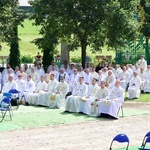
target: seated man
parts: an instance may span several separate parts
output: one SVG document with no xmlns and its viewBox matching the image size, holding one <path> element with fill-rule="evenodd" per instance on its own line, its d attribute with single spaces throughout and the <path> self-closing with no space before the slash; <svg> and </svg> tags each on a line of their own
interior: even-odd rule
<svg viewBox="0 0 150 150">
<path fill-rule="evenodd" d="M 49 107 L 50 105 L 50 98 L 52 93 L 56 92 L 57 86 L 59 82 L 55 79 L 55 76 L 52 72 L 50 75 L 50 79 L 47 85 L 47 86 L 46 90 L 42 91 L 39 93 L 37 103 L 38 105 L 47 106 Z"/>
<path fill-rule="evenodd" d="M 50 97 L 50 107 L 52 108 L 56 108 L 54 107 L 60 108 L 64 106 L 65 102 L 65 97 L 66 95 L 69 91 L 69 86 L 67 82 L 66 84 L 65 77 L 63 76 L 61 76 L 60 80 L 60 84 L 59 82 L 56 90 L 57 91 L 53 93 Z"/>
<path fill-rule="evenodd" d="M 79 104 L 81 99 L 87 92 L 87 86 L 84 82 L 84 78 L 83 76 L 79 76 L 79 82 L 74 88 L 71 96 L 68 96 L 66 100 L 66 105 L 65 110 L 71 112 L 79 112 Z"/>
<path fill-rule="evenodd" d="M 109 91 L 107 87 L 105 86 L 105 82 L 103 81 L 101 81 L 100 87 L 97 91 L 94 101 L 91 102 L 90 111 L 90 116 L 98 116 L 99 115 L 98 110 L 99 105 L 100 101 L 101 100 L 106 99 L 107 96 L 108 98 Z"/>
<path fill-rule="evenodd" d="M 118 118 L 118 114 L 117 116 L 120 106 L 121 108 L 123 101 L 124 103 L 124 90 L 120 85 L 120 81 L 118 80 L 116 80 L 115 86 L 110 92 L 107 98 L 100 101 L 98 110 L 99 114 L 106 114 L 111 116 L 115 118 Z"/>
<path fill-rule="evenodd" d="M 79 106 L 79 112 L 81 112 L 85 114 L 88 114 L 89 116 L 90 112 L 91 102 L 94 100 L 97 93 L 99 86 L 98 88 L 97 82 L 97 78 L 93 78 L 92 83 L 91 85 L 88 85 L 88 89 L 86 95 L 85 96 L 81 98 Z"/>
<path fill-rule="evenodd" d="M 139 77 L 137 72 L 135 71 L 134 70 L 133 76 L 130 81 L 129 83 L 128 92 L 128 97 L 129 99 L 138 98 L 140 97 L 140 93 L 141 93 L 140 87 L 142 82 L 140 77 Z"/>
<path fill-rule="evenodd" d="M 29 104 L 38 105 L 38 102 L 37 104 L 38 101 L 37 102 L 38 98 L 39 94 L 41 91 L 45 91 L 47 88 L 47 83 L 45 81 L 44 75 L 40 77 L 40 80 L 37 85 L 34 92 L 29 94 L 27 100 Z"/>
</svg>

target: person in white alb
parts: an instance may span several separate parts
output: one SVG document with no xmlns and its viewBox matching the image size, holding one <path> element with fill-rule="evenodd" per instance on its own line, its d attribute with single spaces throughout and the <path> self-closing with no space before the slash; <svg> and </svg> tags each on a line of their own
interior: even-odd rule
<svg viewBox="0 0 150 150">
<path fill-rule="evenodd" d="M 100 101 L 98 110 L 99 114 L 106 114 L 111 116 L 115 118 L 118 118 L 118 112 L 124 101 L 124 91 L 122 87 L 120 85 L 120 81 L 118 80 L 116 80 L 115 85 L 114 89 L 113 87 L 109 94 L 107 98 Z"/>
<path fill-rule="evenodd" d="M 129 99 L 138 98 L 140 97 L 140 93 L 141 93 L 140 87 L 142 82 L 140 77 L 139 77 L 137 72 L 135 70 L 133 73 L 133 77 L 131 79 L 129 83 L 128 92 L 128 97 Z"/>
<path fill-rule="evenodd" d="M 109 91 L 107 87 L 105 85 L 105 81 L 101 81 L 99 89 L 98 88 L 97 93 L 95 97 L 94 101 L 91 102 L 90 112 L 90 116 L 98 116 L 99 114 L 98 110 L 99 106 L 100 100 L 106 99 L 107 96 L 108 98 Z"/>
<path fill-rule="evenodd" d="M 87 68 L 84 75 L 84 82 L 86 85 L 90 85 L 92 83 L 92 79 L 93 77 L 91 73 L 89 68 Z"/>
<path fill-rule="evenodd" d="M 44 76 L 43 74 L 40 78 L 40 80 L 37 85 L 34 92 L 29 94 L 27 99 L 28 103 L 34 105 L 38 105 L 38 98 L 39 94 L 41 91 L 45 91 L 47 88 L 47 82 L 46 84 Z"/>
<path fill-rule="evenodd" d="M 147 68 L 147 61 L 145 60 L 143 54 L 140 59 L 139 59 L 137 63 L 139 67 L 140 68 L 144 68 L 145 71 Z"/>
<path fill-rule="evenodd" d="M 47 89 L 44 91 L 42 91 L 39 93 L 38 100 L 37 104 L 40 105 L 44 106 L 48 106 L 49 108 L 51 99 L 50 98 L 52 93 L 56 92 L 58 83 L 60 83 L 55 79 L 55 75 L 51 73 L 50 75 L 50 79 L 47 85 Z"/>
<path fill-rule="evenodd" d="M 92 83 L 91 85 L 88 85 L 88 89 L 86 95 L 81 98 L 79 106 L 79 112 L 81 112 L 85 114 L 89 115 L 90 113 L 91 102 L 96 99 L 95 98 L 95 97 L 97 93 L 99 86 L 98 88 L 97 82 L 97 78 L 93 78 Z"/>
<path fill-rule="evenodd" d="M 144 90 L 145 94 L 147 91 L 149 94 L 150 90 L 150 64 L 149 66 L 148 64 L 147 69 L 145 72 L 147 75 L 147 80 L 145 84 Z"/>
<path fill-rule="evenodd" d="M 75 86 L 73 90 L 72 95 L 68 96 L 66 100 L 66 104 L 65 111 L 74 112 L 79 112 L 79 104 L 81 99 L 87 92 L 87 86 L 84 82 L 84 78 L 85 77 L 81 76 L 79 78 L 79 83 Z"/>
<path fill-rule="evenodd" d="M 139 74 L 138 74 L 141 79 L 141 85 L 140 89 L 143 94 L 146 84 L 146 80 L 147 82 L 148 77 L 145 71 L 144 72 L 144 68 L 140 68 L 140 70 Z"/>
<path fill-rule="evenodd" d="M 106 86 L 108 89 L 112 89 L 114 87 L 116 80 L 116 78 L 113 73 L 111 69 L 110 71 L 109 69 L 108 74 L 106 77 Z"/>
<path fill-rule="evenodd" d="M 65 105 L 65 97 L 66 95 L 69 91 L 69 86 L 67 82 L 65 81 L 65 77 L 63 76 L 61 76 L 60 83 L 59 82 L 56 90 L 57 91 L 53 93 L 50 98 L 50 107 L 52 108 L 56 108 L 54 107 L 59 108 L 66 106 Z"/>
<path fill-rule="evenodd" d="M 127 84 L 128 85 L 130 80 L 130 76 L 129 72 L 126 71 L 126 66 L 123 66 L 123 71 L 119 74 L 118 79 L 119 80 L 120 80 L 121 87 L 124 89 L 125 92 L 127 88 Z"/>
<path fill-rule="evenodd" d="M 18 87 L 16 81 L 14 81 L 14 75 L 13 74 L 9 74 L 8 79 L 8 80 L 4 85 L 2 89 L 2 93 L 8 93 L 11 89 L 15 89 L 18 90 Z"/>
</svg>

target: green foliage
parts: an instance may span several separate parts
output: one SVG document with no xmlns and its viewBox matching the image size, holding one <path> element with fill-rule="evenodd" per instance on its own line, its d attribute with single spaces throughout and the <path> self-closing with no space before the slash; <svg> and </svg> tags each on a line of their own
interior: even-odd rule
<svg viewBox="0 0 150 150">
<path fill-rule="evenodd" d="M 25 55 L 21 56 L 21 63 L 33 63 L 33 57 L 32 56 L 28 54 L 29 55 Z"/>
<path fill-rule="evenodd" d="M 79 56 L 75 56 L 73 57 L 72 57 L 70 62 L 79 63 L 81 63 L 81 57 Z"/>
</svg>

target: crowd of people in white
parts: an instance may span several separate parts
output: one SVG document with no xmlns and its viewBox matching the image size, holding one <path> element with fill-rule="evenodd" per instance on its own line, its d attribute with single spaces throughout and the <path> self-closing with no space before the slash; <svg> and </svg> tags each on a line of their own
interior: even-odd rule
<svg viewBox="0 0 150 150">
<path fill-rule="evenodd" d="M 93 116 L 98 116 L 101 114 L 108 114 L 118 119 L 118 112 L 124 101 L 125 91 L 127 91 L 128 97 L 129 99 L 138 98 L 140 97 L 141 92 L 150 92 L 150 67 L 147 63 L 143 55 L 135 65 L 129 64 L 122 67 L 117 64 L 113 67 L 111 63 L 106 64 L 102 62 L 96 67 L 88 64 L 84 70 L 79 64 L 78 66 L 73 63 L 68 64 L 66 60 L 59 68 L 53 61 L 47 69 L 46 74 L 42 67 L 41 63 L 35 64 L 30 68 L 26 63 L 22 68 L 16 67 L 14 71 L 8 63 L 6 67 L 0 74 L 1 81 L 1 95 L 8 92 L 12 89 L 17 89 L 20 93 L 20 100 L 23 95 L 25 101 L 31 105 L 38 105 L 47 106 L 51 108 L 58 108 L 65 107 L 65 111 L 72 112 L 81 112 L 88 115 Z"/>
</svg>

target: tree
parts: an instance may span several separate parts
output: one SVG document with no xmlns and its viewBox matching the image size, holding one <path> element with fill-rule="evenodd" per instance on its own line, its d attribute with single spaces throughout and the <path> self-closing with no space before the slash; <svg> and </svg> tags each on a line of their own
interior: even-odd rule
<svg viewBox="0 0 150 150">
<path fill-rule="evenodd" d="M 37 25 L 41 25 L 43 30 L 48 25 L 51 29 L 53 33 L 57 31 L 57 39 L 65 39 L 67 44 L 68 44 L 69 50 L 74 50 L 81 46 L 82 58 L 82 66 L 85 67 L 86 53 L 87 46 L 90 46 L 93 51 L 98 50 L 106 44 L 110 47 L 114 47 L 123 46 L 123 43 L 126 38 L 133 38 L 133 34 L 134 32 L 133 28 L 135 27 L 131 22 L 133 18 L 132 14 L 135 9 L 133 3 L 129 0 L 124 2 L 123 0 L 114 1 L 108 0 L 83 0 L 85 1 L 77 0 L 53 0 L 49 1 L 45 0 L 36 0 L 33 2 L 32 0 L 31 4 L 33 5 L 35 12 L 34 18 Z M 56 26 L 50 23 L 55 21 Z M 49 31 L 44 30 L 44 34 Z"/>
<path fill-rule="evenodd" d="M 141 33 L 145 36 L 146 43 L 145 44 L 145 51 L 147 62 L 149 65 L 150 63 L 150 54 L 149 50 L 150 50 L 149 46 L 150 30 L 150 1 L 148 4 L 148 1 L 144 0 L 140 0 L 139 12 L 140 14 L 140 20 L 141 24 L 140 29 Z"/>
<path fill-rule="evenodd" d="M 7 42 L 8 45 L 10 45 L 10 53 L 9 58 L 10 56 L 10 62 L 9 62 L 13 69 L 16 66 L 20 66 L 20 54 L 18 40 L 19 42 L 17 27 L 19 24 L 22 25 L 21 23 L 25 17 L 25 13 L 24 15 L 23 11 L 19 10 L 18 1 L 19 0 L 2 0 L 4 1 L 0 1 L 0 35 L 1 33 L 0 40 L 2 42 Z"/>
</svg>

